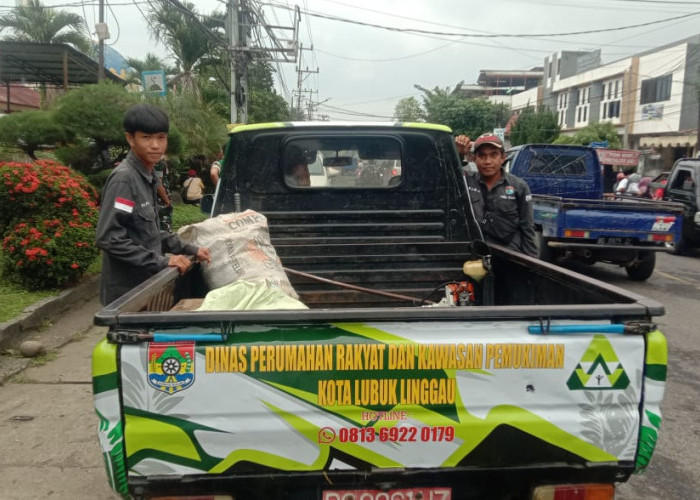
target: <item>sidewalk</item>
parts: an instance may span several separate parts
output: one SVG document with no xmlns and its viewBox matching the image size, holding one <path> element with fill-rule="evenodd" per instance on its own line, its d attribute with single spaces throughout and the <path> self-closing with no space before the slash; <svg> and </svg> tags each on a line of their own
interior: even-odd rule
<svg viewBox="0 0 700 500">
<path fill-rule="evenodd" d="M 0 324 L 0 384 L 32 363 L 30 359 L 1 354 L 9 350 L 16 350 L 24 340 L 40 340 L 48 352 L 66 344 L 76 332 L 84 331 L 92 325 L 92 317 L 100 306 L 95 302 L 99 295 L 99 274 L 86 279 L 77 286 L 63 291 L 58 296 L 46 298 L 26 308 L 19 316 Z M 48 328 L 42 326 L 49 324 Z"/>
<path fill-rule="evenodd" d="M 96 499 L 112 500 L 118 498 L 109 488 L 97 436 L 98 421 L 93 409 L 91 379 L 91 355 L 94 345 L 104 337 L 106 329 L 92 325 L 92 317 L 100 307 L 97 290 L 99 278 L 94 278 L 53 298 L 42 301 L 16 320 L 0 324 L 0 344 L 3 350 L 19 344 L 8 336 L 41 341 L 49 353 L 44 364 L 35 366 L 32 360 L 5 355 L 0 357 L 0 451 L 0 498 L 10 500 L 45 498 L 80 500 Z M 47 317 L 53 317 L 51 327 L 41 331 L 22 329 L 22 324 L 42 324 Z"/>
</svg>

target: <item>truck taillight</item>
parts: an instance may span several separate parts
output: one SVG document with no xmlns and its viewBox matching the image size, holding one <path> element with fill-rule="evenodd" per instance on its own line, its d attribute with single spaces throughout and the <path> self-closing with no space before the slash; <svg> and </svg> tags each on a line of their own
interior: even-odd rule
<svg viewBox="0 0 700 500">
<path fill-rule="evenodd" d="M 673 240 L 673 235 L 671 234 L 651 234 L 647 235 L 647 241 L 662 242 L 672 242 Z"/>
<path fill-rule="evenodd" d="M 614 484 L 606 484 L 588 483 L 586 484 L 550 485 L 536 487 L 532 495 L 533 500 L 614 500 L 615 494 Z"/>
<path fill-rule="evenodd" d="M 589 231 L 578 230 L 566 229 L 564 232 L 564 237 L 571 238 L 589 238 L 590 233 L 589 232 Z"/>
</svg>

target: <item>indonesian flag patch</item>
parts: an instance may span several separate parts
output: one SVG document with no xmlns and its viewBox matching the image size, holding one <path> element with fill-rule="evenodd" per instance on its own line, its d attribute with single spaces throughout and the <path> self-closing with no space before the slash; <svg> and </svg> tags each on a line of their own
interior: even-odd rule
<svg viewBox="0 0 700 500">
<path fill-rule="evenodd" d="M 114 204 L 114 208 L 118 210 L 124 211 L 128 213 L 132 213 L 135 203 L 134 201 L 123 198 L 117 197 Z"/>
</svg>

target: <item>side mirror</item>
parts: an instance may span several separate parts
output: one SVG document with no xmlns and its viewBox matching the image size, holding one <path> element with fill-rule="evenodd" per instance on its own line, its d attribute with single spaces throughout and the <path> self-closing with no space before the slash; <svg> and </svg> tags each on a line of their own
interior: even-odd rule
<svg viewBox="0 0 700 500">
<path fill-rule="evenodd" d="M 200 211 L 208 215 L 211 213 L 213 206 L 214 199 L 213 195 L 209 194 L 205 194 L 200 201 Z"/>
</svg>

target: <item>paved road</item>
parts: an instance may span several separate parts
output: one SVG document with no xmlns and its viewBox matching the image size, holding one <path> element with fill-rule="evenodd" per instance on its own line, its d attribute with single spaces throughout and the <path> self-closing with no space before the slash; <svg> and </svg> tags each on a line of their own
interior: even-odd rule
<svg viewBox="0 0 700 500">
<path fill-rule="evenodd" d="M 666 307 L 666 315 L 657 319 L 658 326 L 667 336 L 669 351 L 667 390 L 662 408 L 663 420 L 659 442 L 650 466 L 644 475 L 632 477 L 629 482 L 620 486 L 617 493 L 618 500 L 659 499 L 700 499 L 700 419 L 698 415 L 698 403 L 700 399 L 700 252 L 696 252 L 691 256 L 677 256 L 658 253 L 656 271 L 647 282 L 639 283 L 629 281 L 623 269 L 608 265 L 597 264 L 591 268 L 575 267 L 577 271 L 656 300 Z"/>
<path fill-rule="evenodd" d="M 90 326 L 92 315 L 99 308 L 96 299 L 63 318 L 41 335 L 49 345 L 68 333 L 85 332 L 74 341 L 59 348 L 56 358 L 43 366 L 29 368 L 0 388 L 0 500 L 17 500 L 45 498 L 73 500 L 111 500 L 118 498 L 109 491 L 95 432 L 97 421 L 92 409 L 90 378 L 90 356 L 93 345 L 104 335 L 104 330 Z M 622 500 L 700 498 L 700 421 L 697 417 L 697 403 L 700 398 L 700 258 L 699 252 L 690 258 L 660 254 L 656 273 L 645 283 L 629 282 L 623 270 L 607 265 L 576 268 L 591 276 L 655 299 L 665 305 L 668 315 L 657 319 L 660 327 L 667 335 L 669 343 L 669 377 L 664 405 L 662 430 L 656 453 L 646 474 L 632 477 L 629 482 L 619 487 L 617 498 Z"/>
</svg>

